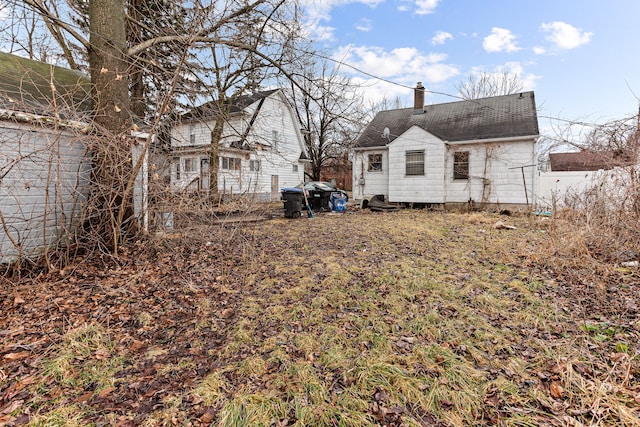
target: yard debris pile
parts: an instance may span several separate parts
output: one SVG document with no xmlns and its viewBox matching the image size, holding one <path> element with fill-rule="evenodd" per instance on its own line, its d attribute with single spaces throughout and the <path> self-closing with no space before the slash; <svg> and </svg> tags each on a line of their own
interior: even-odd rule
<svg viewBox="0 0 640 427">
<path fill-rule="evenodd" d="M 203 227 L 127 247 L 120 259 L 85 259 L 61 271 L 12 283 L 4 280 L 0 302 L 0 425 L 84 424 L 129 426 L 140 425 L 387 425 L 626 425 L 638 424 L 640 401 L 638 270 L 595 263 L 577 273 L 546 256 L 552 233 L 549 223 L 515 216 L 509 220 L 518 226 L 518 236 L 490 228 L 498 216 L 405 211 L 388 215 L 364 211 L 359 215 L 319 217 L 316 221 L 291 221 L 283 218 L 264 223 Z"/>
<path fill-rule="evenodd" d="M 384 201 L 384 196 L 375 195 L 369 199 L 366 207 L 367 207 L 372 211 L 381 212 L 388 211 L 386 212 L 392 211 L 396 211 L 400 210 L 398 206 L 389 204 Z"/>
</svg>

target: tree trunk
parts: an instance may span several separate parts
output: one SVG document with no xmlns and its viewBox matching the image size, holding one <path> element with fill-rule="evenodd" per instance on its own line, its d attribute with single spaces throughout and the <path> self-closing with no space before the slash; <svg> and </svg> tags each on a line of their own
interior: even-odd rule
<svg viewBox="0 0 640 427">
<path fill-rule="evenodd" d="M 124 0 L 89 0 L 90 38 L 89 64 L 92 84 L 94 103 L 94 122 L 98 139 L 92 150 L 94 154 L 93 177 L 95 192 L 92 198 L 93 207 L 89 225 L 95 237 L 106 244 L 114 253 L 118 253 L 118 248 L 132 214 L 130 197 L 125 196 L 125 188 L 131 174 L 131 144 L 130 133 L 131 123 L 129 103 L 129 84 L 126 55 L 126 25 Z"/>
<path fill-rule="evenodd" d="M 127 61 L 125 57 L 126 43 L 126 24 L 124 0 L 90 0 L 89 5 L 90 33 L 90 43 L 89 62 L 92 85 L 94 90 L 95 112 L 94 121 L 107 132 L 114 136 L 127 132 L 130 126 Z"/>
<path fill-rule="evenodd" d="M 133 59 L 130 69 L 130 94 L 131 112 L 136 116 L 144 119 L 146 111 L 146 106 L 144 96 L 145 86 L 143 69 L 139 59 Z M 129 0 L 128 16 L 129 15 L 127 34 L 130 46 L 134 46 L 144 41 L 141 23 L 143 19 L 141 11 L 143 0 Z"/>
<path fill-rule="evenodd" d="M 224 118 L 222 114 L 218 114 L 216 117 L 216 121 L 213 129 L 211 133 L 210 156 L 210 175 L 209 184 L 210 198 L 212 201 L 217 199 L 219 190 L 218 186 L 219 160 L 219 146 L 222 136 L 224 125 Z"/>
</svg>

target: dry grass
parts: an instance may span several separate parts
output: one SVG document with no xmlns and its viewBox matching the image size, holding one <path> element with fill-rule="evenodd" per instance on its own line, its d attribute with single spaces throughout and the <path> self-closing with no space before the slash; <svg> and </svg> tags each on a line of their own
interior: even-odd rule
<svg viewBox="0 0 640 427">
<path fill-rule="evenodd" d="M 93 397 L 109 386 L 115 390 L 104 398 L 126 399 L 135 381 L 159 381 L 156 406 L 119 412 L 88 402 L 81 406 L 82 420 L 105 424 L 131 420 L 143 425 L 298 426 L 552 425 L 631 426 L 640 423 L 639 353 L 640 329 L 636 312 L 604 309 L 603 300 L 613 286 L 633 288 L 638 282 L 638 271 L 620 271 L 602 261 L 583 265 L 588 253 L 573 250 L 567 259 L 558 245 L 570 237 L 562 220 L 477 214 L 455 214 L 418 211 L 378 214 L 363 212 L 295 220 L 278 219 L 236 228 L 200 228 L 198 233 L 157 242 L 154 254 L 144 259 L 145 270 L 171 292 L 154 306 L 138 305 L 131 330 L 95 326 L 69 332 L 36 364 L 49 392 L 63 389 L 73 396 L 83 393 L 85 374 L 95 385 Z M 30 408 L 33 422 L 68 407 L 75 399 L 51 399 L 33 387 Z M 114 350 L 113 339 L 123 333 L 148 345 L 145 351 Z M 152 276 L 125 285 L 130 292 L 151 282 Z M 518 226 L 516 230 L 493 229 L 497 220 Z M 101 381 L 92 376 L 99 361 L 106 374 Z M 572 268 L 581 265 L 581 283 L 574 282 Z M 50 366 L 65 367 L 67 374 L 58 376 Z M 582 293 L 596 290 L 600 282 L 604 295 Z M 105 360 L 94 360 L 96 354 L 108 355 Z M 170 323 L 180 313 L 181 324 Z M 173 261 L 161 260 L 168 251 Z M 591 279 L 594 287 L 580 288 Z M 166 335 L 175 328 L 180 334 Z"/>
</svg>

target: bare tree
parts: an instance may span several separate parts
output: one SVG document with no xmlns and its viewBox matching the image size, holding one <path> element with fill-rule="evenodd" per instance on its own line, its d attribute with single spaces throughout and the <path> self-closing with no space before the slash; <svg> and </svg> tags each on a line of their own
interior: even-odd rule
<svg viewBox="0 0 640 427">
<path fill-rule="evenodd" d="M 293 85 L 291 89 L 298 118 L 303 128 L 303 134 L 306 146 L 311 162 L 311 175 L 314 180 L 319 180 L 322 167 L 328 160 L 341 158 L 355 140 L 358 132 L 365 120 L 366 113 L 359 90 L 361 89 L 347 78 L 341 75 L 338 68 L 333 67 L 328 60 L 314 61 L 311 57 L 304 65 L 301 74 L 303 87 L 297 87 Z"/>
<path fill-rule="evenodd" d="M 58 33 L 75 40 L 87 52 L 95 104 L 93 120 L 99 133 L 105 141 L 96 152 L 95 181 L 103 197 L 99 210 L 107 218 L 98 216 L 98 222 L 111 231 L 111 246 L 116 247 L 128 222 L 129 202 L 132 178 L 140 164 L 130 161 L 130 131 L 136 126 L 132 121 L 132 112 L 142 112 L 139 106 L 140 94 L 145 94 L 145 78 L 138 76 L 148 70 L 157 70 L 172 62 L 176 65 L 155 82 L 166 82 L 155 87 L 159 91 L 152 98 L 158 106 L 153 117 L 152 128 L 156 127 L 158 120 L 176 101 L 175 94 L 178 78 L 188 74 L 194 81 L 202 83 L 207 72 L 238 68 L 236 83 L 248 81 L 252 86 L 265 74 L 257 70 L 264 68 L 277 68 L 289 75 L 280 62 L 285 54 L 290 54 L 293 41 L 301 34 L 285 30 L 296 26 L 288 25 L 286 20 L 296 16 L 288 10 L 295 10 L 295 3 L 282 0 L 256 0 L 227 2 L 222 9 L 218 3 L 206 5 L 197 0 L 186 3 L 190 7 L 180 8 L 178 15 L 185 23 L 177 27 L 171 25 L 172 19 L 162 19 L 175 11 L 169 2 L 151 2 L 155 8 L 136 0 L 75 0 L 68 3 L 75 5 L 63 16 L 56 7 L 57 1 L 37 0 L 23 0 L 22 4 L 41 17 L 44 22 Z M 225 59 L 204 66 L 198 63 L 201 53 L 208 49 L 216 50 L 216 57 Z M 230 83 L 216 87 L 216 92 L 224 99 L 229 96 Z M 222 55 L 217 52 L 245 52 L 244 58 L 233 64 L 233 54 Z M 163 64 L 157 60 L 161 46 L 169 48 Z M 150 72 L 147 81 L 156 73 Z"/>
<path fill-rule="evenodd" d="M 506 95 L 521 92 L 523 89 L 523 84 L 517 74 L 504 71 L 497 73 L 491 73 L 485 70 L 478 74 L 471 74 L 466 81 L 462 81 L 455 85 L 461 97 L 467 100 L 495 96 Z"/>
</svg>

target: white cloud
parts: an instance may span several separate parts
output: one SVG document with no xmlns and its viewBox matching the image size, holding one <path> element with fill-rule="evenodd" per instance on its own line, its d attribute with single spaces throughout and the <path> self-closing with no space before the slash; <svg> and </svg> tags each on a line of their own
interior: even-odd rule
<svg viewBox="0 0 640 427">
<path fill-rule="evenodd" d="M 385 1 L 383 0 L 301 0 L 301 4 L 306 13 L 307 22 L 305 23 L 305 27 L 309 35 L 316 40 L 324 41 L 325 40 L 333 40 L 334 32 L 334 28 L 322 23 L 331 21 L 331 13 L 335 8 L 353 3 L 358 3 L 366 5 L 372 8 Z"/>
<path fill-rule="evenodd" d="M 433 45 L 440 45 L 444 44 L 447 40 L 451 40 L 454 38 L 452 34 L 444 31 L 438 31 L 432 39 L 431 41 Z"/>
<path fill-rule="evenodd" d="M 573 49 L 588 43 L 593 35 L 591 32 L 585 32 L 565 22 L 556 21 L 549 23 L 543 23 L 540 28 L 543 32 L 547 33 L 545 38 L 549 41 L 552 42 L 557 49 L 566 50 Z"/>
<path fill-rule="evenodd" d="M 334 40 L 334 36 L 335 28 L 330 26 L 324 26 L 319 24 L 310 28 L 316 41 L 325 41 Z"/>
<path fill-rule="evenodd" d="M 510 30 L 493 26 L 491 34 L 485 37 L 483 41 L 483 47 L 488 52 L 514 52 L 520 50 L 517 44 L 515 35 L 512 34 Z"/>
<path fill-rule="evenodd" d="M 437 7 L 440 0 L 415 0 L 416 10 L 415 14 L 421 15 L 430 14 L 434 12 Z"/>
<path fill-rule="evenodd" d="M 408 105 L 413 102 L 412 91 L 417 81 L 423 82 L 427 89 L 459 74 L 459 70 L 454 66 L 446 63 L 447 54 L 426 54 L 415 48 L 407 47 L 389 50 L 376 46 L 350 46 L 341 47 L 334 55 L 335 59 L 354 68 L 346 66 L 341 67 L 342 72 L 351 74 L 352 82 L 364 88 L 362 97 L 375 104 L 383 99 L 393 100 L 397 98 Z M 367 74 L 362 74 L 360 70 Z"/>
<path fill-rule="evenodd" d="M 536 85 L 536 81 L 541 79 L 541 76 L 526 72 L 523 63 L 512 61 L 504 64 L 496 66 L 491 70 L 487 70 L 486 68 L 478 67 L 472 67 L 471 74 L 475 76 L 479 76 L 483 74 L 488 74 L 494 76 L 497 81 L 500 81 L 505 73 L 517 76 L 523 87 L 523 91 L 534 90 Z"/>
<path fill-rule="evenodd" d="M 362 18 L 356 23 L 355 28 L 358 30 L 362 32 L 368 32 L 372 30 L 372 22 L 370 19 L 366 18 Z"/>
<path fill-rule="evenodd" d="M 546 53 L 548 51 L 543 47 L 539 46 L 535 46 L 534 48 L 533 46 L 533 50 L 536 55 L 542 55 Z"/>
<path fill-rule="evenodd" d="M 434 13 L 438 5 L 441 0 L 401 0 L 396 9 L 401 12 L 407 12 L 414 11 L 415 14 L 420 15 L 424 15 Z"/>
<path fill-rule="evenodd" d="M 413 47 L 396 48 L 386 52 L 383 47 L 371 46 L 347 46 L 341 48 L 334 56 L 343 62 L 374 76 L 399 82 L 409 82 L 422 81 L 426 83 L 439 83 L 460 73 L 455 66 L 444 63 L 447 58 L 447 54 L 425 54 Z"/>
</svg>

